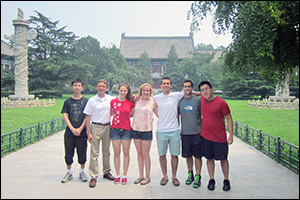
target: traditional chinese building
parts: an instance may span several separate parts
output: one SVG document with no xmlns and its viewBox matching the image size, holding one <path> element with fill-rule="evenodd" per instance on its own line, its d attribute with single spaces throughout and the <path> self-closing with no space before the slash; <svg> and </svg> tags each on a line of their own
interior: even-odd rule
<svg viewBox="0 0 300 200">
<path fill-rule="evenodd" d="M 8 44 L 2 40 L 1 41 L 1 69 L 13 69 L 14 59 L 14 49 Z"/>
<path fill-rule="evenodd" d="M 153 88 L 160 88 L 160 81 L 161 77 L 164 73 L 166 68 L 166 63 L 170 50 L 172 43 L 175 47 L 178 58 L 180 62 L 185 57 L 190 57 L 192 56 L 188 53 L 194 51 L 194 44 L 192 36 L 181 36 L 159 37 L 153 37 L 131 36 L 125 36 L 125 33 L 122 33 L 120 45 L 120 50 L 122 54 L 130 66 L 137 66 L 138 61 L 140 56 L 146 51 L 148 54 L 153 68 L 153 72 L 152 76 L 153 80 Z"/>
</svg>

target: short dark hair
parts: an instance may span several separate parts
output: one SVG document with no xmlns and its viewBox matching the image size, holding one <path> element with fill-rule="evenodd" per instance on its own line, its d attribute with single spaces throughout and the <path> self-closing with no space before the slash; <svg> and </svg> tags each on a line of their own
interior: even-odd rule
<svg viewBox="0 0 300 200">
<path fill-rule="evenodd" d="M 188 79 L 185 79 L 182 84 L 182 88 L 185 82 L 186 84 L 187 82 L 191 83 L 191 87 L 193 87 L 193 83 L 192 80 Z"/>
<path fill-rule="evenodd" d="M 203 82 L 200 82 L 198 86 L 199 90 L 199 92 L 200 90 L 201 92 L 200 87 L 206 84 L 211 88 L 212 88 L 212 86 L 210 82 L 206 81 L 201 81 Z"/>
<path fill-rule="evenodd" d="M 74 83 L 81 83 L 83 87 L 83 81 L 81 79 L 77 78 L 78 79 L 74 79 L 71 84 L 72 87 Z"/>
<path fill-rule="evenodd" d="M 170 78 L 168 77 L 163 77 L 160 83 L 161 85 L 162 83 L 162 81 L 165 80 L 169 80 L 172 86 L 172 82 Z"/>
</svg>

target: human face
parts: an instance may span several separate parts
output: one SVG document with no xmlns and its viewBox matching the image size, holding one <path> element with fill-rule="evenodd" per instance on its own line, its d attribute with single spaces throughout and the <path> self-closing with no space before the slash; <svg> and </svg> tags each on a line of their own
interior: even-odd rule
<svg viewBox="0 0 300 200">
<path fill-rule="evenodd" d="M 105 93 L 105 92 L 108 88 L 108 86 L 103 82 L 98 82 L 96 86 L 96 90 L 97 90 L 99 95 L 103 96 Z"/>
<path fill-rule="evenodd" d="M 170 88 L 172 87 L 171 82 L 170 80 L 166 79 L 162 80 L 162 81 L 161 85 L 160 85 L 163 91 L 163 93 L 170 93 Z"/>
<path fill-rule="evenodd" d="M 183 85 L 183 89 L 182 87 L 185 96 L 191 96 L 192 94 L 193 87 L 192 87 L 190 82 L 185 82 Z"/>
<path fill-rule="evenodd" d="M 211 99 L 213 95 L 213 89 L 208 86 L 210 85 L 205 84 L 201 86 L 200 89 L 201 94 L 205 99 L 210 100 L 211 100 Z"/>
<path fill-rule="evenodd" d="M 142 92 L 141 95 L 142 93 L 142 98 L 146 100 L 150 98 L 151 91 L 149 86 L 145 86 L 142 88 Z"/>
<path fill-rule="evenodd" d="M 76 94 L 80 94 L 83 89 L 82 84 L 79 82 L 75 83 L 77 82 L 73 83 L 72 87 L 71 87 L 75 95 Z"/>
<path fill-rule="evenodd" d="M 119 93 L 119 98 L 122 99 L 126 99 L 126 96 L 128 92 L 127 88 L 125 86 L 121 86 L 118 91 Z"/>
</svg>

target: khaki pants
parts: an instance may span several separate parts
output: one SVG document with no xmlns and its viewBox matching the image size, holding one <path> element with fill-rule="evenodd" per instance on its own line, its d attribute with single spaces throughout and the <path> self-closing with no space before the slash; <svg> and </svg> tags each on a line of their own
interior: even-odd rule
<svg viewBox="0 0 300 200">
<path fill-rule="evenodd" d="M 91 141 L 90 161 L 89 168 L 89 175 L 93 178 L 98 178 L 99 172 L 98 160 L 99 154 L 100 144 L 100 140 L 102 140 L 102 155 L 103 175 L 104 175 L 110 172 L 111 171 L 110 162 L 110 126 L 103 126 L 95 124 L 91 124 L 91 133 L 93 137 L 94 141 Z"/>
</svg>

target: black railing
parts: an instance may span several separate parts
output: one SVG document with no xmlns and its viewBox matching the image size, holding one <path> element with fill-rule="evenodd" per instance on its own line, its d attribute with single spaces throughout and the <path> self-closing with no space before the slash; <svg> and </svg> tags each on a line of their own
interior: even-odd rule
<svg viewBox="0 0 300 200">
<path fill-rule="evenodd" d="M 44 138 L 57 132 L 57 131 L 65 129 L 66 125 L 63 119 L 64 118 L 58 118 L 42 123 L 29 127 L 25 128 L 21 128 L 20 130 L 15 131 L 1 135 L 1 157 L 11 152 L 15 151 L 35 142 L 39 141 Z"/>
<path fill-rule="evenodd" d="M 258 150 L 262 152 L 278 162 L 282 164 L 298 174 L 299 174 L 299 147 L 282 140 L 278 137 L 275 137 L 265 133 L 260 130 L 255 129 L 236 121 L 234 123 L 234 135 L 240 138 L 245 142 L 249 144 Z"/>
<path fill-rule="evenodd" d="M 299 147 L 295 145 L 289 143 L 277 137 L 272 136 L 261 131 L 247 126 L 236 121 L 234 123 L 234 135 L 240 138 L 245 142 L 267 155 L 273 159 L 287 167 L 293 171 L 299 174 Z M 58 118 L 47 122 L 41 123 L 37 125 L 18 130 L 13 132 L 1 135 L 1 157 L 11 152 L 15 151 L 35 142 L 39 141 L 44 138 L 57 132 L 57 131 L 65 129 L 66 125 L 63 118 Z"/>
</svg>

